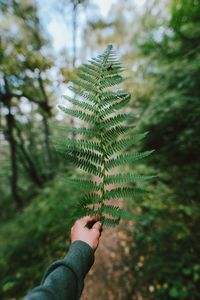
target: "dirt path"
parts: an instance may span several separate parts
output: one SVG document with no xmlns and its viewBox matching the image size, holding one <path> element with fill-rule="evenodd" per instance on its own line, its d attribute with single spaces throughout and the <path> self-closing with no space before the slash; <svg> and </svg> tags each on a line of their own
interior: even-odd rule
<svg viewBox="0 0 200 300">
<path fill-rule="evenodd" d="M 130 266 L 129 246 L 132 241 L 133 233 L 128 236 L 126 232 L 127 226 L 129 227 L 129 231 L 133 232 L 133 225 L 130 221 L 129 223 L 121 221 L 120 225 L 119 225 L 114 228 L 105 228 L 102 234 L 100 244 L 96 252 L 95 259 L 95 263 L 85 279 L 85 286 L 83 294 L 80 300 L 129 300 L 133 299 L 133 273 Z"/>
</svg>

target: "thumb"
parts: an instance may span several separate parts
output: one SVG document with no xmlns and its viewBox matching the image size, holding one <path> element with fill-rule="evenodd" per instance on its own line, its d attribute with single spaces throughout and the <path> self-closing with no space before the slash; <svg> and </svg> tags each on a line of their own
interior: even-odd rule
<svg viewBox="0 0 200 300">
<path fill-rule="evenodd" d="M 101 231 L 102 227 L 102 223 L 99 221 L 95 223 L 92 227 L 92 229 L 96 229 L 100 231 Z"/>
</svg>

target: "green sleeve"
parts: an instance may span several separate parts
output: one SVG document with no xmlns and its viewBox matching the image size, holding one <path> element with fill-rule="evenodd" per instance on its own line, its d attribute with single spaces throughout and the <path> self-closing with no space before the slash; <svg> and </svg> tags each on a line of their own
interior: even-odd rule
<svg viewBox="0 0 200 300">
<path fill-rule="evenodd" d="M 32 290 L 25 298 L 25 300 L 57 300 L 55 299 L 64 300 L 77 300 L 80 298 L 84 285 L 84 280 L 85 276 L 91 267 L 94 262 L 94 252 L 92 248 L 86 243 L 82 241 L 76 241 L 71 244 L 69 251 L 65 258 L 57 261 L 50 265 L 42 280 L 41 285 Z"/>
</svg>

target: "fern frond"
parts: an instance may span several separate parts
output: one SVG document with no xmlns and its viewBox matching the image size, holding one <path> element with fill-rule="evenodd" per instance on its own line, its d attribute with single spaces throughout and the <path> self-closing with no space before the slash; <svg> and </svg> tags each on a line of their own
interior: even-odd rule
<svg viewBox="0 0 200 300">
<path fill-rule="evenodd" d="M 117 85 L 121 83 L 125 80 L 122 76 L 118 75 L 115 75 L 111 77 L 108 77 L 100 81 L 100 85 L 101 89 L 105 89 L 109 87 L 111 87 Z"/>
<path fill-rule="evenodd" d="M 101 103 L 101 107 L 111 103 L 114 101 L 122 100 L 123 99 L 129 96 L 130 95 L 126 92 L 122 90 L 123 91 L 111 92 L 113 91 L 108 91 L 102 92 L 103 102 Z"/>
<path fill-rule="evenodd" d="M 79 73 L 78 76 L 81 80 L 87 82 L 85 83 L 91 84 L 91 82 L 93 87 L 97 81 L 97 77 L 92 76 L 91 78 L 91 75 L 86 73 L 87 74 L 81 73 Z"/>
<path fill-rule="evenodd" d="M 104 67 L 102 65 L 102 61 L 103 60 L 99 61 L 95 58 L 93 58 L 87 61 L 92 65 L 92 66 L 97 67 L 98 70 L 100 70 Z"/>
<path fill-rule="evenodd" d="M 74 105 L 73 109 L 63 105 L 58 105 L 59 109 L 71 117 L 76 118 L 87 124 L 85 127 L 75 128 L 58 128 L 62 133 L 64 129 L 67 136 L 58 136 L 55 140 L 55 144 L 56 150 L 62 154 L 72 163 L 87 174 L 83 174 L 86 178 L 70 178 L 65 179 L 66 184 L 69 184 L 80 190 L 84 195 L 78 205 L 76 216 L 92 215 L 98 215 L 105 226 L 113 226 L 118 225 L 121 217 L 125 218 L 127 217 L 123 210 L 117 205 L 111 205 L 110 200 L 118 200 L 124 198 L 131 198 L 146 192 L 141 188 L 127 186 L 132 182 L 148 180 L 155 176 L 145 176 L 132 173 L 120 173 L 118 167 L 125 165 L 130 165 L 150 155 L 154 151 L 127 153 L 124 151 L 129 150 L 146 136 L 146 133 L 140 134 L 133 134 L 132 130 L 134 126 L 129 124 L 133 119 L 132 114 L 120 112 L 128 103 L 131 97 L 126 91 L 117 86 L 125 80 L 121 73 L 125 70 L 121 65 L 113 49 L 112 45 L 108 45 L 104 53 L 90 60 L 87 64 L 83 64 L 79 69 L 77 79 L 73 80 L 70 89 L 74 93 L 73 97 L 65 96 L 66 101 Z M 68 132 L 74 132 L 76 135 L 69 139 Z M 116 167 L 114 174 L 110 175 L 110 170 Z M 117 185 L 110 190 L 108 190 L 110 184 Z M 93 181 L 95 175 L 97 177 L 96 181 Z"/>
<path fill-rule="evenodd" d="M 112 65 L 112 69 L 109 69 L 110 66 L 108 65 L 106 69 L 105 66 L 101 71 L 101 77 L 105 78 L 110 77 L 113 75 L 118 75 L 123 72 L 124 72 L 125 69 L 124 68 L 120 66 L 116 66 Z M 99 70 L 100 69 L 96 66 L 88 64 L 84 64 L 78 69 L 84 73 L 89 75 L 96 80 L 96 79 L 100 77 Z M 111 61 L 109 64 L 112 64 Z"/>
<path fill-rule="evenodd" d="M 80 74 L 84 74 L 84 73 L 89 75 L 93 78 L 95 79 L 98 78 L 99 74 L 98 69 L 88 64 L 84 64 L 78 69 L 81 69 L 79 70 L 83 72 Z"/>
<path fill-rule="evenodd" d="M 105 120 L 103 124 L 102 123 L 101 128 L 105 130 L 106 129 L 108 129 L 121 123 L 132 119 L 132 115 L 130 114 L 119 114 L 113 117 L 111 117 Z"/>
<path fill-rule="evenodd" d="M 92 152 L 88 150 L 81 149 L 77 150 L 77 148 L 72 147 L 71 149 L 70 146 L 65 147 L 67 146 L 60 145 L 58 144 L 59 145 L 54 145 L 58 153 L 59 152 L 61 154 L 65 154 L 66 159 L 68 155 L 72 155 L 72 154 L 80 159 L 80 158 L 83 159 L 87 160 L 92 163 L 95 164 L 99 164 L 97 165 L 101 166 L 103 165 L 103 161 L 102 156 L 96 153 Z"/>
<path fill-rule="evenodd" d="M 100 112 L 101 117 L 105 117 L 120 109 L 126 105 L 130 100 L 130 99 L 131 98 L 129 94 L 126 98 L 124 98 L 120 101 L 116 103 L 110 105 L 105 108 L 102 109 L 102 112 Z"/>
<path fill-rule="evenodd" d="M 127 131 L 131 130 L 136 126 L 132 125 L 125 125 L 121 126 L 113 127 L 107 131 L 106 130 L 103 134 L 103 139 L 105 144 L 114 140 L 116 140 L 116 138 L 123 134 L 127 133 Z"/>
<path fill-rule="evenodd" d="M 83 150 L 87 150 L 96 151 L 100 153 L 101 154 L 102 149 L 99 143 L 97 142 L 89 141 L 81 139 L 76 140 L 68 138 L 62 137 L 56 136 L 58 137 L 53 137 L 55 146 L 59 145 L 65 147 L 66 149 L 67 150 L 74 151 L 76 150 L 80 152 Z"/>
<path fill-rule="evenodd" d="M 50 129 L 51 128 L 58 130 L 62 132 L 69 133 L 74 133 L 76 135 L 81 135 L 91 137 L 95 137 L 96 133 L 96 132 L 94 129 L 90 128 L 71 128 L 64 126 L 54 125 L 50 125 Z M 65 138 L 65 136 L 62 137 Z"/>
<path fill-rule="evenodd" d="M 117 219 L 121 217 L 122 209 L 117 206 L 113 205 L 106 205 L 104 204 L 102 208 L 102 210 L 103 214 L 110 215 L 115 218 L 117 218 Z"/>
<path fill-rule="evenodd" d="M 82 179 L 72 178 L 68 178 L 62 177 L 61 180 L 65 183 L 71 186 L 73 186 L 79 189 L 87 191 L 99 191 L 101 188 L 101 184 L 97 184 L 97 183 L 90 180 Z M 84 200 L 86 198 L 85 196 Z"/>
<path fill-rule="evenodd" d="M 117 199 L 121 198 L 130 197 L 140 194 L 140 195 L 147 191 L 144 190 L 139 188 L 134 188 L 124 187 L 122 188 L 116 188 L 109 190 L 111 191 L 106 191 L 104 195 L 105 195 L 105 199 L 108 200 L 113 199 Z"/>
<path fill-rule="evenodd" d="M 81 71 L 87 74 L 88 74 L 96 79 L 99 78 L 99 68 L 96 66 L 89 64 L 83 64 L 80 68 Z"/>
<path fill-rule="evenodd" d="M 102 199 L 100 198 L 102 197 L 95 193 L 89 193 L 83 197 L 80 201 L 78 205 L 78 207 L 82 207 L 82 208 L 92 204 L 100 204 Z"/>
<path fill-rule="evenodd" d="M 86 150 L 84 150 L 74 153 L 80 157 L 78 158 L 82 158 L 87 160 L 95 164 L 97 164 L 101 166 L 103 165 L 103 156 L 99 154 Z"/>
<path fill-rule="evenodd" d="M 103 216 L 101 220 L 102 220 L 102 224 L 105 226 L 109 227 L 113 227 L 119 224 L 120 220 L 120 217 L 115 219 L 113 218 L 108 218 Z"/>
<path fill-rule="evenodd" d="M 97 85 L 90 83 L 92 82 L 88 83 L 84 82 L 85 81 L 77 80 L 73 80 L 72 83 L 76 86 L 84 91 L 87 91 L 95 95 L 98 93 L 99 93 L 99 89 Z"/>
<path fill-rule="evenodd" d="M 79 158 L 87 160 L 92 163 L 95 164 L 99 164 L 97 165 L 102 166 L 103 164 L 103 160 L 102 155 L 98 154 L 94 152 L 92 152 L 88 150 L 81 149 L 77 150 L 76 148 L 65 147 L 60 145 L 58 145 L 56 149 L 57 149 L 58 152 L 68 155 L 72 155 L 72 154 Z"/>
<path fill-rule="evenodd" d="M 85 121 L 89 123 L 94 124 L 96 123 L 96 117 L 94 115 L 90 115 L 84 112 L 71 109 L 68 108 L 64 106 L 60 105 L 58 105 L 58 108 L 62 111 L 73 117 L 79 118 L 81 120 Z"/>
<path fill-rule="evenodd" d="M 76 94 L 77 97 L 88 100 L 88 101 L 93 103 L 94 105 L 98 104 L 98 98 L 96 97 L 97 96 L 87 91 L 85 91 L 81 90 L 74 86 L 70 86 L 69 89 L 71 91 L 75 94 Z"/>
<path fill-rule="evenodd" d="M 132 173 L 126 173 L 124 174 L 110 175 L 105 177 L 105 184 L 118 184 L 129 183 L 139 181 L 149 180 L 155 178 L 155 176 L 151 176 L 139 175 Z"/>
<path fill-rule="evenodd" d="M 91 208 L 86 206 L 87 207 L 85 207 L 80 206 L 76 208 L 76 216 L 77 218 L 81 218 L 87 215 L 88 216 L 99 216 L 100 214 L 100 209 Z"/>
<path fill-rule="evenodd" d="M 91 103 L 89 103 L 82 101 L 77 100 L 68 96 L 64 96 L 62 97 L 68 101 L 68 102 L 72 103 L 72 104 L 77 106 L 84 110 L 85 109 L 95 114 L 97 113 L 97 110 L 95 106 L 90 104 Z"/>
<path fill-rule="evenodd" d="M 84 215 L 95 216 L 99 216 L 101 212 L 101 209 L 97 209 L 88 207 L 84 207 L 83 209 L 84 213 Z"/>
<path fill-rule="evenodd" d="M 142 133 L 144 134 L 137 134 L 130 138 L 124 139 L 119 140 L 116 142 L 111 143 L 106 149 L 107 153 L 110 155 L 111 155 L 116 152 L 119 151 L 126 149 L 131 146 L 135 145 L 136 144 L 141 140 L 148 134 L 146 133 Z"/>
<path fill-rule="evenodd" d="M 88 150 L 80 149 L 79 150 L 75 149 L 66 148 L 66 154 L 69 153 L 73 152 L 74 155 L 78 156 L 78 158 L 82 158 L 87 160 L 94 164 L 98 164 L 100 166 L 104 165 L 103 164 L 103 159 L 102 155 L 96 153 Z"/>
<path fill-rule="evenodd" d="M 140 160 L 145 157 L 149 156 L 154 150 L 150 150 L 150 151 L 141 152 L 126 154 L 118 155 L 117 158 L 114 158 L 107 162 L 106 166 L 105 167 L 107 171 L 112 168 L 117 167 L 123 164 L 128 164 L 133 163 L 139 160 Z"/>
<path fill-rule="evenodd" d="M 100 167 L 95 165 L 95 164 L 90 162 L 86 159 L 80 158 L 75 155 L 66 154 L 66 159 L 67 157 L 69 161 L 79 168 L 89 173 L 90 174 L 95 175 L 100 177 L 102 176 L 102 172 Z"/>
</svg>

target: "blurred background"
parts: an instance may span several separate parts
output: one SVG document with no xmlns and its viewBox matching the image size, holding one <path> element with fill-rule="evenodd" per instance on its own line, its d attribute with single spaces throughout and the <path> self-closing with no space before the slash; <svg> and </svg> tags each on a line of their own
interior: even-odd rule
<svg viewBox="0 0 200 300">
<path fill-rule="evenodd" d="M 123 65 L 126 69 L 124 87 L 133 95 L 129 107 L 135 116 L 136 130 L 150 132 L 138 150 L 157 149 L 149 159 L 134 168 L 141 174 L 157 174 L 157 178 L 147 185 L 150 192 L 144 197 L 138 200 L 130 199 L 125 205 L 131 211 L 141 216 L 141 222 L 120 224 L 117 235 L 104 240 L 104 249 L 110 249 L 109 243 L 115 239 L 121 243 L 109 252 L 105 252 L 103 266 L 99 257 L 95 273 L 90 275 L 83 299 L 110 300 L 115 299 L 122 300 L 181 299 L 200 300 L 200 189 L 200 160 L 199 156 L 200 136 L 200 0 L 130 0 L 126 1 L 112 0 L 0 0 L 0 192 L 0 299 L 22 299 L 28 290 L 39 284 L 45 269 L 54 260 L 64 256 L 69 246 L 69 232 L 74 205 L 81 198 L 80 194 L 60 179 L 60 174 L 70 175 L 77 171 L 68 165 L 64 159 L 56 154 L 50 138 L 57 133 L 54 125 L 70 126 L 75 121 L 58 112 L 56 106 L 62 99 L 62 95 L 69 93 L 68 88 L 80 65 L 105 50 L 108 43 L 113 44 Z"/>
</svg>

